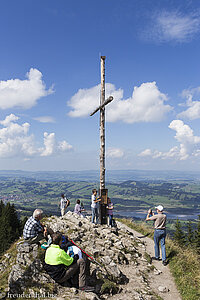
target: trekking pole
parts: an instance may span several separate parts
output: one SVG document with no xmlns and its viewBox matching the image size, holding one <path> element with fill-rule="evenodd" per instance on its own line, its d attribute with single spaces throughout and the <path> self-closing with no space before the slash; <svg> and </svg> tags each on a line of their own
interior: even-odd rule
<svg viewBox="0 0 200 300">
<path fill-rule="evenodd" d="M 92 257 L 83 250 L 77 245 L 75 244 L 73 240 L 69 240 L 77 247 L 85 254 L 91 259 L 92 259 L 93 262 L 99 265 L 99 266 L 104 268 L 104 266 L 102 265 Z"/>
</svg>

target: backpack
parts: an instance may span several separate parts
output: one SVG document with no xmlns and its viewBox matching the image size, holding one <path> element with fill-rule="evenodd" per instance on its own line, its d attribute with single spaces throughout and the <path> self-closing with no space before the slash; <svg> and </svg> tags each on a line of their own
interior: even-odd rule
<svg viewBox="0 0 200 300">
<path fill-rule="evenodd" d="M 68 239 L 68 238 L 63 235 L 62 236 L 62 242 L 60 248 L 63 249 L 66 253 L 68 249 L 68 247 L 73 246 L 73 243 L 69 240 Z"/>
<path fill-rule="evenodd" d="M 68 198 L 65 206 L 66 209 L 70 204 L 70 200 Z"/>
</svg>

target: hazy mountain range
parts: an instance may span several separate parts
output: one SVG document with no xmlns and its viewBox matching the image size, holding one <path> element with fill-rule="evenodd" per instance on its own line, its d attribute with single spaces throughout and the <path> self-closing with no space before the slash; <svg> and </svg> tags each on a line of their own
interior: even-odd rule
<svg viewBox="0 0 200 300">
<path fill-rule="evenodd" d="M 129 180 L 138 180 L 136 181 L 145 180 L 162 180 L 167 181 L 171 180 L 196 181 L 200 181 L 200 172 L 194 172 L 172 171 L 162 171 L 140 170 L 106 170 L 106 182 L 121 182 Z M 25 178 L 33 180 L 63 181 L 90 181 L 94 182 L 99 181 L 99 171 L 94 170 L 80 171 L 39 171 L 35 172 L 31 171 L 13 170 L 0 170 L 0 179 L 7 178 Z"/>
</svg>

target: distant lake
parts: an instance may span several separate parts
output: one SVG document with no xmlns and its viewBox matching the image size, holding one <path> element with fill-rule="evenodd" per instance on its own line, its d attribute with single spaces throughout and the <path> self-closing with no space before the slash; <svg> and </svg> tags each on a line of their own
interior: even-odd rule
<svg viewBox="0 0 200 300">
<path fill-rule="evenodd" d="M 200 213 L 200 211 L 196 211 L 196 210 L 192 213 L 190 210 L 190 214 L 186 214 L 185 211 L 183 215 L 183 213 L 178 214 L 174 214 L 166 212 L 164 213 L 166 214 L 168 219 L 177 219 L 177 218 L 181 220 L 197 220 Z M 142 212 L 137 210 L 138 211 L 116 211 L 115 214 L 116 214 L 123 217 L 132 218 L 136 218 L 143 219 L 143 221 L 146 217 L 147 213 Z"/>
</svg>

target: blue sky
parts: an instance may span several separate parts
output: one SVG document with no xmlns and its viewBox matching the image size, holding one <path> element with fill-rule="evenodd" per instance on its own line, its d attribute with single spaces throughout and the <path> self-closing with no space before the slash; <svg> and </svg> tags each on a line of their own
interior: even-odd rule
<svg viewBox="0 0 200 300">
<path fill-rule="evenodd" d="M 0 65 L 0 169 L 45 170 L 88 170 L 99 168 L 99 114 L 92 117 L 88 115 L 99 105 L 100 83 L 100 55 L 106 55 L 106 96 L 113 95 L 114 101 L 107 106 L 106 119 L 106 169 L 194 170 L 199 170 L 200 162 L 200 7 L 199 1 L 131 0 L 80 0 L 76 1 L 60 0 L 27 0 L 1 0 L 0 5 L 0 26 L 1 30 Z"/>
</svg>

